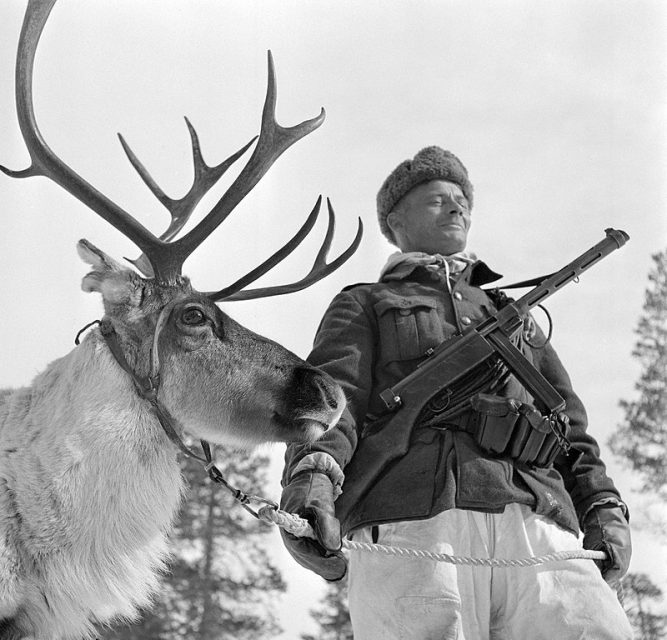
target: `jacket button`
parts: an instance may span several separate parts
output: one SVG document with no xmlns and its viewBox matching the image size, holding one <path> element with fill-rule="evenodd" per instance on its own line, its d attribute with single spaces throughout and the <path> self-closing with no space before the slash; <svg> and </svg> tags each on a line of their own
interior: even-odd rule
<svg viewBox="0 0 667 640">
<path fill-rule="evenodd" d="M 399 309 L 399 314 L 402 316 L 407 316 L 411 314 L 411 310 L 410 309 L 406 309 L 402 308 L 404 309 Z"/>
<path fill-rule="evenodd" d="M 461 322 L 466 325 L 468 325 L 472 322 L 471 320 L 468 316 L 464 316 L 461 318 Z"/>
<path fill-rule="evenodd" d="M 462 295 L 460 292 L 457 291 L 453 293 L 453 295 L 454 299 L 458 301 L 462 300 L 463 296 Z"/>
</svg>

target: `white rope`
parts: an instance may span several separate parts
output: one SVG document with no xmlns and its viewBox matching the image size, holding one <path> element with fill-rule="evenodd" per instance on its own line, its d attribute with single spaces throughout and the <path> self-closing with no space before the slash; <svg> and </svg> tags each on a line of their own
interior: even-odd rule
<svg viewBox="0 0 667 640">
<path fill-rule="evenodd" d="M 606 554 L 602 551 L 576 550 L 562 551 L 544 555 L 517 559 L 481 558 L 467 557 L 399 547 L 393 547 L 377 544 L 362 543 L 353 541 L 345 540 L 342 547 L 352 550 L 374 551 L 396 556 L 408 556 L 422 558 L 459 565 L 486 566 L 497 568 L 537 566 L 546 563 L 577 559 L 606 559 Z"/>
<path fill-rule="evenodd" d="M 343 540 L 342 548 L 354 551 L 379 552 L 395 556 L 405 556 L 430 559 L 457 565 L 489 566 L 497 568 L 534 566 L 551 562 L 577 559 L 606 560 L 605 551 L 594 551 L 581 549 L 556 552 L 540 556 L 516 559 L 477 558 L 457 556 L 443 553 L 435 553 L 430 551 L 358 542 L 350 540 Z M 270 506 L 265 506 L 258 510 L 259 517 L 264 521 L 278 525 L 289 533 L 298 537 L 316 538 L 309 522 L 295 514 L 288 513 Z"/>
</svg>

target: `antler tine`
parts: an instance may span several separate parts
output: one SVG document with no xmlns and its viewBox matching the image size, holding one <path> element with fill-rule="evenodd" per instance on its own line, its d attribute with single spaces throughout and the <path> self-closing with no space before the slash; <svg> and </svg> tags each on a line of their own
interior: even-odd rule
<svg viewBox="0 0 667 640">
<path fill-rule="evenodd" d="M 248 300 L 286 294 L 302 290 L 319 281 L 337 269 L 352 256 L 359 246 L 363 232 L 363 223 L 359 217 L 358 228 L 355 238 L 347 249 L 329 264 L 326 260 L 333 238 L 335 227 L 335 214 L 329 198 L 327 198 L 328 213 L 329 215 L 327 231 L 323 242 L 318 252 L 310 272 L 302 279 L 290 284 L 267 287 L 248 290 L 240 290 L 245 286 L 267 272 L 270 267 L 263 270 L 264 265 L 270 262 L 276 254 L 255 270 L 229 287 L 215 294 L 208 294 L 210 298 L 214 300 L 235 301 Z M 288 251 L 288 255 L 297 246 L 295 245 Z M 320 198 L 317 205 L 317 211 L 319 211 Z M 245 280 L 252 274 L 252 279 Z M 284 246 L 290 245 L 294 239 Z"/>
<path fill-rule="evenodd" d="M 45 176 L 63 188 L 94 211 L 132 241 L 152 259 L 163 243 L 134 218 L 97 190 L 57 157 L 45 142 L 37 125 L 34 112 L 32 82 L 35 56 L 38 43 L 48 18 L 56 0 L 29 0 L 19 40 L 15 77 L 17 110 L 19 125 L 31 159 L 31 164 L 27 169 L 15 171 L 4 167 L 0 168 L 6 175 L 18 178 L 37 176 Z"/>
<path fill-rule="evenodd" d="M 277 123 L 275 116 L 276 98 L 276 89 L 275 68 L 270 50 L 268 56 L 268 77 L 266 97 L 262 115 L 260 134 L 251 158 L 224 195 L 213 208 L 197 226 L 180 239 L 173 242 L 171 246 L 177 246 L 182 255 L 188 256 L 218 227 L 259 181 L 282 153 L 293 144 L 319 127 L 325 119 L 325 112 L 323 108 L 318 116 L 291 127 L 283 127 Z"/>
<path fill-rule="evenodd" d="M 160 240 L 167 241 L 172 240 L 187 223 L 196 207 L 203 197 L 237 159 L 246 152 L 250 145 L 257 139 L 257 135 L 238 151 L 216 166 L 210 166 L 204 161 L 197 132 L 187 117 L 185 119 L 191 140 L 194 175 L 192 184 L 189 190 L 183 197 L 176 199 L 169 197 L 156 182 L 125 140 L 122 134 L 117 134 L 122 146 L 132 165 L 148 188 L 158 200 L 170 213 L 171 221 L 168 227 L 160 236 Z M 142 255 L 137 260 L 128 260 L 141 270 L 145 275 L 152 276 L 151 264 L 147 264 L 146 258 Z"/>
<path fill-rule="evenodd" d="M 278 264 L 294 251 L 311 231 L 319 215 L 322 200 L 322 196 L 319 196 L 314 206 L 305 222 L 293 237 L 282 247 L 257 267 L 232 284 L 217 292 L 209 292 L 204 294 L 214 301 L 226 299 L 231 295 L 239 291 L 259 278 Z"/>
</svg>

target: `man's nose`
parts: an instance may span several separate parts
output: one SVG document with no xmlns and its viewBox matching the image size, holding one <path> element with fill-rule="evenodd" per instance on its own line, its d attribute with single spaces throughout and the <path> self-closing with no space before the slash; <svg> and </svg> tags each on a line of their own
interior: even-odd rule
<svg viewBox="0 0 667 640">
<path fill-rule="evenodd" d="M 459 215 L 463 215 L 464 209 L 462 205 L 455 201 L 449 201 L 448 205 L 446 210 L 448 214 L 454 216 Z"/>
</svg>

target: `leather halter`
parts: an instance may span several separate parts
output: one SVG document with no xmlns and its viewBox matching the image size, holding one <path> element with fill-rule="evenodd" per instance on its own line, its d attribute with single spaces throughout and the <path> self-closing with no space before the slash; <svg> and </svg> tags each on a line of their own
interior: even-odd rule
<svg viewBox="0 0 667 640">
<path fill-rule="evenodd" d="M 177 301 L 172 301 L 163 308 L 158 317 L 151 347 L 149 373 L 146 377 L 139 376 L 128 363 L 111 320 L 107 318 L 89 324 L 82 331 L 93 324 L 98 323 L 102 335 L 111 353 L 122 369 L 128 373 L 133 381 L 138 395 L 149 402 L 162 428 L 171 441 L 187 456 L 203 464 L 205 470 L 211 480 L 225 487 L 242 507 L 258 519 L 260 515 L 249 504 L 253 502 L 278 507 L 276 503 L 258 496 L 244 493 L 230 484 L 213 461 L 211 446 L 206 440 L 200 440 L 204 456 L 198 455 L 184 443 L 179 433 L 183 430 L 158 397 L 160 381 L 159 337 Z"/>
</svg>

